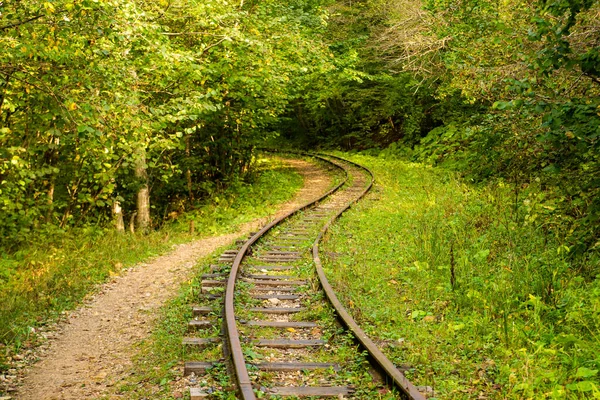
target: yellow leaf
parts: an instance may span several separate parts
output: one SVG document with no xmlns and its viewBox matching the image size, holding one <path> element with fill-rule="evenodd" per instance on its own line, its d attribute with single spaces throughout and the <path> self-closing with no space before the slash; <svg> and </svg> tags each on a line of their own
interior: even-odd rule
<svg viewBox="0 0 600 400">
<path fill-rule="evenodd" d="M 291 328 L 287 328 L 287 331 L 292 332 L 292 333 L 297 331 L 295 329 L 290 327 Z"/>
<path fill-rule="evenodd" d="M 48 13 L 53 14 L 55 12 L 55 8 L 53 4 L 50 2 L 45 2 L 44 5 L 45 8 Z"/>
<path fill-rule="evenodd" d="M 73 102 L 68 105 L 68 109 L 69 111 L 73 111 L 78 109 L 78 107 L 76 103 Z"/>
</svg>

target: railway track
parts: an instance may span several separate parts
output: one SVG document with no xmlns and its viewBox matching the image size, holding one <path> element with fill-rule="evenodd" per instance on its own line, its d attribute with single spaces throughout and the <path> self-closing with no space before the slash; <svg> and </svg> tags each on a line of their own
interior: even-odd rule
<svg viewBox="0 0 600 400">
<path fill-rule="evenodd" d="M 366 399 L 393 398 L 421 399 L 425 398 L 383 354 L 359 327 L 337 298 L 323 271 L 319 257 L 319 242 L 336 218 L 368 192 L 374 182 L 371 172 L 360 166 L 333 156 L 316 156 L 344 173 L 342 181 L 316 202 L 304 205 L 268 225 L 238 244 L 238 248 L 225 251 L 202 279 L 202 303 L 193 308 L 194 319 L 188 324 L 195 334 L 182 341 L 198 359 L 216 359 L 216 361 L 186 361 L 184 374 L 192 376 L 197 385 L 190 389 L 191 400 L 210 398 L 234 398 L 219 388 L 236 386 L 236 397 L 247 400 L 263 397 L 360 398 Z"/>
</svg>

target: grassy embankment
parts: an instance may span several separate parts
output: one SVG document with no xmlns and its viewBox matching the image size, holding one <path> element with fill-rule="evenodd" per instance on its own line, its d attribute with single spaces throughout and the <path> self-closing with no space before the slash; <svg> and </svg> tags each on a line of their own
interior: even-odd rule
<svg viewBox="0 0 600 400">
<path fill-rule="evenodd" d="M 258 159 L 256 174 L 251 184 L 238 182 L 218 196 L 198 205 L 195 210 L 180 216 L 178 220 L 167 224 L 161 230 L 145 235 L 122 234 L 98 227 L 90 227 L 52 237 L 38 237 L 27 246 L 12 254 L 1 254 L 0 263 L 0 372 L 6 367 L 6 357 L 23 347 L 34 346 L 37 338 L 32 332 L 41 325 L 53 320 L 65 310 L 73 308 L 98 284 L 125 268 L 150 257 L 166 252 L 175 244 L 186 242 L 201 237 L 233 231 L 243 223 L 269 214 L 274 210 L 274 206 L 289 199 L 302 186 L 302 179 L 299 174 L 276 159 Z M 196 233 L 193 237 L 188 231 L 189 220 L 194 220 Z"/>
<path fill-rule="evenodd" d="M 483 187 L 469 186 L 451 172 L 403 161 L 356 155 L 352 159 L 373 169 L 378 183 L 375 190 L 367 199 L 349 211 L 333 229 L 322 251 L 328 258 L 326 267 L 333 284 L 371 337 L 379 339 L 394 362 L 413 366 L 406 375 L 417 384 L 433 386 L 437 399 L 600 398 L 599 368 L 600 364 L 600 281 L 592 274 L 599 261 L 592 256 L 585 262 L 573 260 L 561 239 L 560 229 L 544 219 L 536 203 L 540 191 L 529 187 L 529 195 L 515 202 L 514 192 L 500 183 Z"/>
</svg>

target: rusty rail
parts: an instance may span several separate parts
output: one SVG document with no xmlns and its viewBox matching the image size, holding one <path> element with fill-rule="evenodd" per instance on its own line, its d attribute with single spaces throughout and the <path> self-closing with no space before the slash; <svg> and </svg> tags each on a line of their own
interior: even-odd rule
<svg viewBox="0 0 600 400">
<path fill-rule="evenodd" d="M 225 292 L 224 315 L 227 339 L 238 386 L 241 397 L 245 400 L 252 400 L 256 399 L 255 395 L 252 388 L 246 364 L 243 354 L 235 317 L 234 302 L 235 285 L 242 261 L 246 255 L 250 246 L 271 229 L 293 215 L 320 202 L 341 188 L 348 181 L 348 174 L 344 169 L 345 175 L 345 179 L 325 194 L 316 200 L 305 204 L 268 224 L 250 238 L 242 247 L 239 251 L 233 263 L 227 283 Z M 323 161 L 340 168 L 337 165 L 322 157 L 316 157 Z"/>
<path fill-rule="evenodd" d="M 371 360 L 388 379 L 410 399 L 415 400 L 424 400 L 425 398 L 409 380 L 395 366 L 381 351 L 377 346 L 360 327 L 338 299 L 325 274 L 319 255 L 319 245 L 324 235 L 332 224 L 355 203 L 366 195 L 370 190 L 374 183 L 374 174 L 367 168 L 356 163 L 334 156 L 329 156 L 354 165 L 366 171 L 371 178 L 369 185 L 365 188 L 361 194 L 351 201 L 327 222 L 319 234 L 313 245 L 313 259 L 315 263 L 320 283 L 330 303 L 331 303 L 343 324 L 350 330 L 361 345 L 370 355 Z"/>
</svg>

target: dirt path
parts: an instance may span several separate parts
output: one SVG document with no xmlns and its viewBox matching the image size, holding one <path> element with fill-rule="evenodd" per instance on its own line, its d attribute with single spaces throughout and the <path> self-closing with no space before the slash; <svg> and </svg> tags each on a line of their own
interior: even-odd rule
<svg viewBox="0 0 600 400">
<path fill-rule="evenodd" d="M 265 218 L 243 225 L 237 233 L 203 239 L 179 246 L 174 251 L 131 269 L 104 286 L 95 297 L 83 307 L 71 313 L 67 321 L 58 327 L 59 332 L 41 356 L 41 360 L 26 373 L 22 386 L 15 399 L 79 399 L 100 397 L 128 371 L 132 364 L 132 358 L 136 352 L 135 345 L 151 332 L 157 309 L 177 293 L 177 288 L 193 274 L 197 259 L 208 255 L 220 247 L 229 244 L 238 237 L 246 234 L 264 225 L 269 219 Z M 290 164 L 304 176 L 305 184 L 293 200 L 283 205 L 276 214 L 280 215 L 324 193 L 331 183 L 331 179 L 325 175 L 321 169 L 310 163 L 291 159 Z"/>
</svg>

